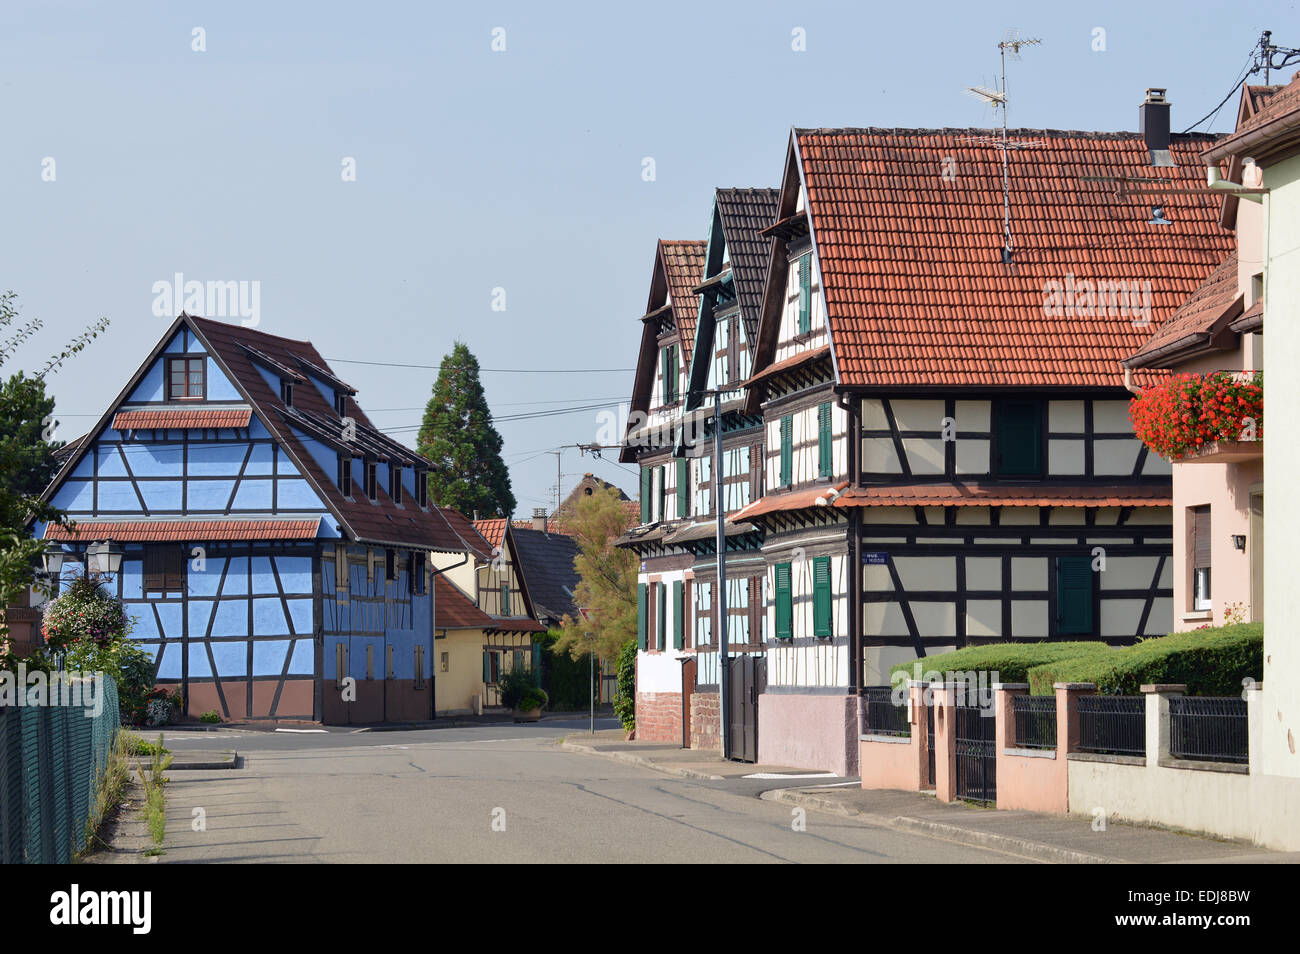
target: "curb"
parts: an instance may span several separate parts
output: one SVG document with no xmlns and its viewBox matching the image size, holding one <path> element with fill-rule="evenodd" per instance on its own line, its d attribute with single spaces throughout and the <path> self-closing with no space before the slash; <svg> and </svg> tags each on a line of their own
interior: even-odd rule
<svg viewBox="0 0 1300 954">
<path fill-rule="evenodd" d="M 177 753 L 173 753 L 173 760 L 167 769 L 180 771 L 203 770 L 234 769 L 238 767 L 238 755 L 236 751 L 216 753 L 217 757 L 197 758 L 191 761 L 184 761 L 178 757 Z"/>
<path fill-rule="evenodd" d="M 1017 837 L 973 830 L 954 825 L 908 816 L 893 816 L 873 814 L 848 807 L 841 802 L 796 789 L 778 789 L 761 794 L 762 799 L 782 802 L 855 819 L 880 827 L 917 834 L 927 835 L 943 840 L 968 846 L 986 848 L 1038 861 L 1069 864 L 1119 864 L 1121 860 L 1058 847 Z"/>
<path fill-rule="evenodd" d="M 723 780 L 723 776 L 660 764 L 642 756 L 630 753 L 605 751 L 581 744 L 564 741 L 558 747 L 567 751 L 600 756 L 680 777 L 714 781 Z"/>
</svg>

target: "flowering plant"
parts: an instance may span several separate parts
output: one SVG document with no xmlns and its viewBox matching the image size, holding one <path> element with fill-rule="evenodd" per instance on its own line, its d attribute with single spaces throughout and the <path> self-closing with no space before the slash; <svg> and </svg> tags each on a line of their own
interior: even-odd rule
<svg viewBox="0 0 1300 954">
<path fill-rule="evenodd" d="M 1172 459 L 1184 456 L 1217 441 L 1263 441 L 1263 397 L 1261 372 L 1215 372 L 1208 374 L 1184 374 L 1176 375 L 1145 391 L 1130 403 L 1130 417 L 1136 436 L 1150 449 L 1163 457 Z"/>
<path fill-rule="evenodd" d="M 42 623 L 42 634 L 51 651 L 66 650 L 76 643 L 84 643 L 97 648 L 107 647 L 127 633 L 128 625 L 122 604 L 105 590 L 94 578 L 83 576 L 73 580 L 66 591 L 50 602 L 45 608 Z"/>
</svg>

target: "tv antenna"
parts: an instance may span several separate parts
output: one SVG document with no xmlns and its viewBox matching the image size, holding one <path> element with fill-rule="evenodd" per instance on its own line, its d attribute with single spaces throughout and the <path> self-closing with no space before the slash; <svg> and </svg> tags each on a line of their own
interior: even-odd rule
<svg viewBox="0 0 1300 954">
<path fill-rule="evenodd" d="M 1009 177 L 1009 155 L 1011 151 L 1043 145 L 1043 140 L 1027 141 L 1009 141 L 1008 136 L 1008 102 L 1006 72 L 1008 54 L 1013 61 L 1021 61 L 1020 51 L 1022 47 L 1040 44 L 1042 39 L 1020 37 L 1017 29 L 1012 28 L 1007 30 L 1003 40 L 998 43 L 1001 62 L 1001 87 L 996 89 L 979 86 L 966 87 L 967 92 L 1002 110 L 1002 132 L 1000 140 L 989 137 L 968 137 L 963 140 L 998 147 L 1002 153 L 1004 222 L 1002 260 L 1004 264 L 1012 264 L 1013 243 L 1010 224 Z"/>
</svg>

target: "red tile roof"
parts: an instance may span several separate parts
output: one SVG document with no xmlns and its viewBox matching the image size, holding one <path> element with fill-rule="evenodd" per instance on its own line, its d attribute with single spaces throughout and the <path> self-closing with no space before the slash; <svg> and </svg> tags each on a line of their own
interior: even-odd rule
<svg viewBox="0 0 1300 954">
<path fill-rule="evenodd" d="M 1212 335 L 1241 313 L 1242 297 L 1238 290 L 1238 257 L 1235 251 L 1226 257 L 1203 284 L 1197 288 L 1169 319 L 1160 326 L 1142 348 L 1123 362 L 1126 367 L 1169 367 L 1178 361 L 1181 354 L 1208 343 Z"/>
<path fill-rule="evenodd" d="M 251 408 L 183 408 L 137 410 L 125 410 L 115 414 L 111 427 L 118 430 L 139 429 L 238 428 L 249 427 L 252 414 Z"/>
<path fill-rule="evenodd" d="M 473 525 L 480 535 L 494 548 L 499 548 L 503 543 L 507 521 L 503 518 L 475 520 Z"/>
<path fill-rule="evenodd" d="M 1252 155 L 1257 158 L 1266 157 L 1272 152 L 1266 145 L 1272 139 L 1291 139 L 1295 136 L 1293 117 L 1300 109 L 1300 73 L 1296 73 L 1289 83 L 1267 97 L 1258 111 L 1242 120 L 1240 110 L 1239 117 L 1240 123 L 1235 131 L 1204 151 L 1205 160 L 1222 159 L 1231 155 Z"/>
<path fill-rule="evenodd" d="M 685 240 L 661 240 L 659 244 L 668 284 L 675 324 L 681 341 L 682 366 L 689 368 L 699 307 L 699 296 L 690 291 L 703 280 L 706 245 L 705 241 Z"/>
<path fill-rule="evenodd" d="M 1059 486 L 1055 485 L 1013 486 L 966 483 L 857 488 L 846 492 L 834 501 L 835 507 L 910 506 L 1134 507 L 1167 507 L 1173 505 L 1169 485 Z"/>
<path fill-rule="evenodd" d="M 1219 195 L 1204 191 L 1201 152 L 1215 137 L 1175 134 L 1171 144 L 1175 168 L 1153 168 L 1140 134 L 1013 130 L 1011 139 L 1041 141 L 1043 145 L 1014 152 L 1009 166 L 1014 265 L 1001 264 L 1003 217 L 1002 166 L 998 148 L 967 140 L 990 130 L 797 129 L 794 133 L 804 175 L 840 382 L 847 385 L 958 386 L 1121 386 L 1120 360 L 1140 348 L 1152 328 L 1135 326 L 1130 317 L 1047 316 L 1044 305 L 1047 282 L 1068 280 L 1150 282 L 1151 319 L 1156 326 L 1172 313 L 1234 246 L 1232 234 L 1218 226 Z M 1083 181 L 1089 177 L 1159 178 L 1192 192 L 1139 193 L 1114 181 Z M 1171 226 L 1147 225 L 1156 204 L 1162 204 Z M 940 175 L 950 157 L 955 178 Z"/>
<path fill-rule="evenodd" d="M 457 534 L 465 543 L 469 551 L 481 559 L 490 559 L 492 555 L 492 546 L 478 531 L 472 521 L 460 512 L 449 507 L 442 507 L 438 509 Z"/>
<path fill-rule="evenodd" d="M 546 632 L 548 628 L 535 620 L 529 619 L 492 618 L 490 625 L 486 626 L 485 629 L 501 632 Z"/>
<path fill-rule="evenodd" d="M 47 524 L 44 535 L 46 539 L 65 541 L 166 542 L 237 541 L 299 539 L 313 539 L 318 535 L 320 519 L 301 520 L 269 519 L 172 520 L 79 520 L 74 528 L 67 528 L 54 524 Z"/>
<path fill-rule="evenodd" d="M 483 629 L 493 626 L 495 622 L 493 618 L 478 608 L 472 599 L 442 575 L 434 575 L 434 629 Z"/>
<path fill-rule="evenodd" d="M 830 352 L 829 344 L 807 351 L 798 352 L 780 361 L 768 365 L 748 379 L 748 383 L 752 384 L 797 366 L 828 356 Z"/>
<path fill-rule="evenodd" d="M 770 512 L 806 509 L 817 505 L 817 499 L 822 498 L 829 499 L 830 494 L 843 491 L 848 485 L 849 481 L 843 481 L 836 485 L 808 488 L 776 494 L 766 495 L 742 508 L 725 519 L 730 523 L 739 523 Z"/>
</svg>

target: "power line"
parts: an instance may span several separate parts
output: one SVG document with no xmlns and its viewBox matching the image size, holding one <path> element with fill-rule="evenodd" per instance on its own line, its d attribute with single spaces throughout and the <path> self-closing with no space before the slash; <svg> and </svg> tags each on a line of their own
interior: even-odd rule
<svg viewBox="0 0 1300 954">
<path fill-rule="evenodd" d="M 636 368 L 586 368 L 564 369 L 540 368 L 506 369 L 485 368 L 479 367 L 480 372 L 521 374 L 519 373 L 548 373 L 567 374 L 576 373 L 580 374 L 595 373 L 627 373 L 634 372 Z M 329 358 L 325 360 L 335 363 L 344 363 L 383 367 L 405 368 L 431 370 L 442 370 L 442 365 L 433 365 L 367 361 L 356 359 Z"/>
</svg>

